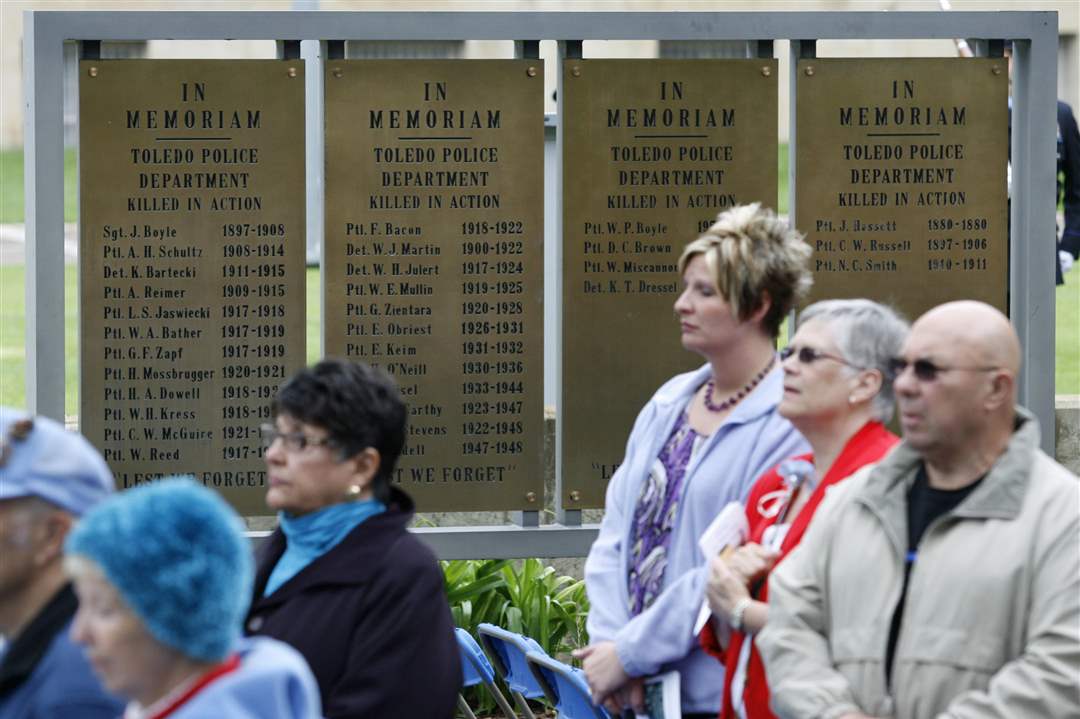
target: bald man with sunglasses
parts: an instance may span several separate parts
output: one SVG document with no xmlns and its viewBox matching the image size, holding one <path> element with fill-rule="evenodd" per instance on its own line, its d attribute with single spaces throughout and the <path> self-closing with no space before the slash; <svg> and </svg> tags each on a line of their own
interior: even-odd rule
<svg viewBox="0 0 1080 719">
<path fill-rule="evenodd" d="M 1033 415 L 1015 405 L 1020 349 L 1016 333 L 1002 313 L 980 302 L 953 302 L 931 309 L 914 324 L 900 356 L 892 363 L 904 442 L 877 465 L 863 469 L 827 495 L 801 543 L 769 576 L 769 621 L 757 639 L 772 692 L 772 708 L 779 717 L 942 719 L 1080 716 L 1080 481 L 1039 449 L 1039 427 Z"/>
</svg>

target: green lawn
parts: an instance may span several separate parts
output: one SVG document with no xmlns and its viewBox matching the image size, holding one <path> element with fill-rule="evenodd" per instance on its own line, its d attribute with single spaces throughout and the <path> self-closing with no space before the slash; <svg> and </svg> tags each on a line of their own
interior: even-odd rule
<svg viewBox="0 0 1080 719">
<path fill-rule="evenodd" d="M 24 222 L 24 206 L 23 149 L 14 149 L 0 150 L 0 224 L 17 224 Z M 64 215 L 65 222 L 71 223 L 77 220 L 78 207 L 77 202 L 77 174 L 76 153 L 73 148 L 66 148 L 64 155 L 64 170 L 65 192 Z"/>
<path fill-rule="evenodd" d="M 1080 394 L 1080 264 L 1076 264 L 1066 277 L 1066 284 L 1056 288 L 1056 326 L 1055 330 L 1056 350 L 1055 389 L 1057 394 Z"/>
<path fill-rule="evenodd" d="M 0 266 L 0 405 L 20 407 L 25 406 L 25 274 L 23 266 Z M 66 414 L 77 414 L 78 360 L 76 303 L 75 298 L 77 278 L 75 265 L 65 266 L 65 282 L 67 297 L 65 309 L 65 362 Z"/>
</svg>

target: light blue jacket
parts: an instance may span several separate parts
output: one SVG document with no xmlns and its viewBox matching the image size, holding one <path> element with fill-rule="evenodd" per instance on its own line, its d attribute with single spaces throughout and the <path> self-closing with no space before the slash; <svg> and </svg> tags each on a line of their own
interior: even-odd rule
<svg viewBox="0 0 1080 719">
<path fill-rule="evenodd" d="M 170 719 L 318 719 L 322 717 L 319 690 L 314 678 L 304 659 L 296 650 L 277 640 L 259 637 L 240 640 L 237 648 L 241 661 L 240 667 L 210 683 L 170 715 Z"/>
<path fill-rule="evenodd" d="M 648 609 L 631 619 L 627 579 L 629 566 L 628 547 L 633 516 L 641 486 L 694 392 L 708 379 L 710 368 L 707 364 L 696 371 L 678 375 L 663 385 L 639 414 L 628 441 L 624 459 L 607 487 L 604 518 L 585 565 L 585 581 L 591 608 L 587 624 L 591 642 L 614 640 L 619 658 L 630 676 L 647 676 L 674 669 L 680 672 L 683 711 L 716 713 L 720 709 L 724 667 L 701 649 L 692 628 L 704 594 L 707 566 L 696 541 L 722 508 L 731 501 L 744 501 L 755 479 L 782 460 L 810 450 L 804 438 L 775 411 L 784 391 L 782 369 L 777 365 L 748 397 L 739 404 L 698 451 L 689 464 L 669 546 L 663 591 Z"/>
</svg>

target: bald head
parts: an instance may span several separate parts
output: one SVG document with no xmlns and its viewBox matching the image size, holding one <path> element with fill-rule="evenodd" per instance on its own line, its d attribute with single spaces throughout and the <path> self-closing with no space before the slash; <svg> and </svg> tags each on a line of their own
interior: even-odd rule
<svg viewBox="0 0 1080 719">
<path fill-rule="evenodd" d="M 977 365 L 999 367 L 1008 371 L 1015 377 L 1020 371 L 1021 351 L 1018 336 L 1006 316 L 995 308 L 985 303 L 974 301 L 957 301 L 943 304 L 928 311 L 917 320 L 912 327 L 913 334 L 917 331 L 930 331 L 938 336 L 950 338 L 956 349 L 965 355 L 967 361 Z"/>
<path fill-rule="evenodd" d="M 930 466 L 943 466 L 954 460 L 967 461 L 972 453 L 994 457 L 1006 443 L 1014 427 L 1016 379 L 1020 366 L 1020 347 L 1017 335 L 1004 315 L 984 302 L 960 301 L 941 305 L 927 312 L 913 324 L 902 351 L 902 357 L 915 371 L 901 371 L 894 383 L 905 441 L 923 455 Z M 920 362 L 924 364 L 921 376 L 917 368 Z"/>
</svg>

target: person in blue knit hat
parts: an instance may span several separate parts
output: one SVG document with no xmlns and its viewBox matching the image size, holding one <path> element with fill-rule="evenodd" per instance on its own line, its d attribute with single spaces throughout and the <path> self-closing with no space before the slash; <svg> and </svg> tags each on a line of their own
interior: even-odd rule
<svg viewBox="0 0 1080 719">
<path fill-rule="evenodd" d="M 63 569 L 63 541 L 78 518 L 113 491 L 113 477 L 101 456 L 82 436 L 47 418 L 35 417 L 22 410 L 0 406 L 0 634 L 5 638 L 0 653 L 0 719 L 116 719 L 124 703 L 104 690 L 80 650 L 70 639 L 69 629 L 77 608 L 77 599 Z"/>
<path fill-rule="evenodd" d="M 253 562 L 239 519 L 218 495 L 187 478 L 176 477 L 128 490 L 89 512 L 67 538 L 65 564 L 81 603 L 72 628 L 72 638 L 84 646 L 92 666 L 108 688 L 130 700 L 124 719 L 312 719 L 322 716 L 317 685 L 302 656 L 285 644 L 269 639 L 241 640 L 241 625 L 253 581 Z"/>
</svg>

